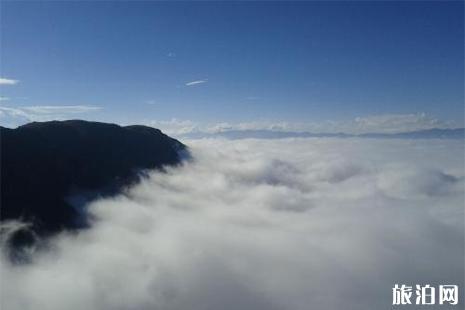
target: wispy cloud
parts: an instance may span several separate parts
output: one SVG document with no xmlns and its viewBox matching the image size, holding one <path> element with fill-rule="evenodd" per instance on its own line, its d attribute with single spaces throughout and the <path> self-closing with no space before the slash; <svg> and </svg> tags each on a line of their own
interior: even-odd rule
<svg viewBox="0 0 465 310">
<path fill-rule="evenodd" d="M 0 85 L 14 85 L 18 83 L 19 81 L 17 80 L 5 78 L 0 77 Z"/>
<path fill-rule="evenodd" d="M 101 110 L 101 107 L 94 106 L 80 105 L 71 105 L 69 106 L 35 106 L 23 107 L 22 109 L 31 113 L 38 114 L 74 114 L 90 112 L 94 111 Z"/>
<path fill-rule="evenodd" d="M 11 99 L 8 97 L 0 96 L 0 101 L 8 101 Z"/>
<path fill-rule="evenodd" d="M 27 120 L 29 119 L 29 114 L 21 109 L 9 107 L 4 107 L 0 106 L 0 117 L 4 122 L 4 118 L 8 118 L 9 120 L 7 121 L 11 121 L 12 118 L 23 118 Z"/>
<path fill-rule="evenodd" d="M 186 86 L 192 86 L 205 83 L 209 80 L 205 79 L 203 80 L 197 80 L 185 83 Z"/>
<path fill-rule="evenodd" d="M 66 105 L 62 106 L 37 106 L 15 107 L 10 107 L 0 106 L 0 123 L 3 125 L 12 127 L 33 121 L 37 121 L 60 120 L 69 118 L 77 115 L 101 110 L 101 107 L 85 105 Z"/>
</svg>

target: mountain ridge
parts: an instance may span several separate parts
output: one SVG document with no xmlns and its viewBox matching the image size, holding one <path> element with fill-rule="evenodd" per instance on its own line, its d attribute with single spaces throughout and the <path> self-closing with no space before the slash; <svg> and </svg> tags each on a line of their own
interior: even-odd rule
<svg viewBox="0 0 465 310">
<path fill-rule="evenodd" d="M 138 125 L 124 127 L 114 124 L 77 120 L 34 122 L 11 129 L 0 126 L 1 182 L 1 221 L 12 220 L 20 220 L 33 223 L 34 232 L 46 234 L 69 228 L 78 228 L 83 225 L 79 219 L 82 215 L 66 198 L 72 194 L 93 192 L 95 196 L 117 193 L 122 187 L 138 181 L 141 171 L 149 169 L 162 169 L 166 165 L 178 165 L 182 160 L 184 155 L 188 153 L 187 147 L 179 141 L 164 134 L 159 129 Z"/>
<path fill-rule="evenodd" d="M 180 135 L 183 138 L 209 138 L 220 137 L 230 139 L 245 139 L 249 138 L 268 139 L 299 138 L 370 138 L 393 139 L 397 138 L 404 139 L 465 139 L 465 128 L 444 129 L 436 128 L 429 129 L 394 133 L 375 133 L 351 134 L 339 132 L 337 133 L 315 133 L 304 131 L 282 131 L 263 129 L 251 130 L 226 130 L 214 133 L 196 132 Z"/>
</svg>

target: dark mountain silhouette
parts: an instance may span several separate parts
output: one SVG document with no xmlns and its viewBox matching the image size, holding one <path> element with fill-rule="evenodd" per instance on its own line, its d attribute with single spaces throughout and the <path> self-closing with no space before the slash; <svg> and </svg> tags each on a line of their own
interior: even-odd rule
<svg viewBox="0 0 465 310">
<path fill-rule="evenodd" d="M 166 165 L 174 165 L 180 163 L 182 154 L 187 154 L 187 149 L 182 143 L 163 134 L 160 130 L 144 126 L 130 126 L 122 127 L 118 125 L 77 120 L 68 121 L 34 122 L 14 129 L 0 127 L 1 155 L 1 220 L 16 219 L 33 222 L 34 232 L 39 233 L 50 233 L 65 228 L 74 228 L 82 225 L 80 213 L 67 199 L 71 194 L 86 193 L 111 193 L 138 179 L 139 172 L 145 169 L 158 169 Z"/>
</svg>

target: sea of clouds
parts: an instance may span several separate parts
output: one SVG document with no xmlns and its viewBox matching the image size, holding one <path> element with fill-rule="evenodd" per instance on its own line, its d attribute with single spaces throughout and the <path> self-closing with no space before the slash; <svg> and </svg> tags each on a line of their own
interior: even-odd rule
<svg viewBox="0 0 465 310">
<path fill-rule="evenodd" d="M 3 256 L 0 261 L 1 310 L 19 309 L 76 310 L 80 309 L 125 310 L 159 309 L 164 310 L 351 310 L 391 309 L 393 284 L 455 284 L 464 288 L 464 142 L 457 140 L 314 139 L 275 140 L 187 140 L 194 159 L 179 167 L 167 169 L 167 173 L 151 172 L 148 178 L 122 195 L 94 202 L 88 207 L 94 219 L 91 228 L 75 233 L 63 233 L 49 240 L 47 248 L 33 253 L 31 263 L 13 264 Z"/>
</svg>

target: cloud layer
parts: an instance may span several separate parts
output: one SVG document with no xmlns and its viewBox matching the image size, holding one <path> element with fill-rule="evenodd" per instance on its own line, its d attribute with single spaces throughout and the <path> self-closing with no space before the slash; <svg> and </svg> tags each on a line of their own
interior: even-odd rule
<svg viewBox="0 0 465 310">
<path fill-rule="evenodd" d="M 424 113 L 415 113 L 411 114 L 389 114 L 358 117 L 352 120 L 309 122 L 265 121 L 267 120 L 234 123 L 226 122 L 211 123 L 207 124 L 186 120 L 172 119 L 168 121 L 152 121 L 146 122 L 151 125 L 159 127 L 166 132 L 173 135 L 184 135 L 190 133 L 217 133 L 230 130 L 267 130 L 289 132 L 335 133 L 359 134 L 370 133 L 396 133 L 439 128 L 454 128 L 463 127 L 463 124 L 459 124 L 449 121 L 440 120 Z"/>
<path fill-rule="evenodd" d="M 168 169 L 166 173 L 151 173 L 148 179 L 120 196 L 95 202 L 88 208 L 95 218 L 94 226 L 77 234 L 62 234 L 50 241 L 47 249 L 35 253 L 31 264 L 11 266 L 5 259 L 1 259 L 2 309 L 114 309 L 267 310 L 271 309 L 302 310 L 312 309 L 351 310 L 391 309 L 391 289 L 394 284 L 456 284 L 463 287 L 464 231 L 464 182 L 463 141 L 430 141 L 338 139 L 291 139 L 287 140 L 244 140 L 234 141 L 214 140 L 188 141 L 195 159 L 181 167 Z"/>
</svg>

